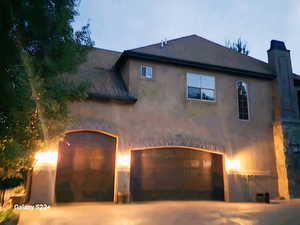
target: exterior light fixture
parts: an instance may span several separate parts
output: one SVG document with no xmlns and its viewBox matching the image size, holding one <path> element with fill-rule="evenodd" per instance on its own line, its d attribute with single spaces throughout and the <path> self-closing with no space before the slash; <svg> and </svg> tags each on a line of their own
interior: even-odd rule
<svg viewBox="0 0 300 225">
<path fill-rule="evenodd" d="M 57 162 L 58 154 L 56 151 L 49 151 L 45 152 L 40 152 L 36 153 L 35 157 L 36 161 L 36 166 L 47 166 L 45 165 L 55 166 Z"/>
<path fill-rule="evenodd" d="M 228 172 L 231 171 L 235 171 L 240 170 L 240 161 L 236 159 L 231 159 L 233 160 L 227 159 L 226 160 L 226 169 Z"/>
<path fill-rule="evenodd" d="M 130 154 L 120 154 L 120 152 L 117 156 L 117 161 L 116 159 L 117 166 L 118 168 L 123 169 L 129 169 L 130 167 L 131 159 Z"/>
</svg>

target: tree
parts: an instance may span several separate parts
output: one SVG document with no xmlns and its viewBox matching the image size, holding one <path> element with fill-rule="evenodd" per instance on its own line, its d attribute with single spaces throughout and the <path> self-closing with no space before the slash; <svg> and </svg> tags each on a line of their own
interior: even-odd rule
<svg viewBox="0 0 300 225">
<path fill-rule="evenodd" d="M 224 42 L 226 47 L 238 52 L 242 54 L 247 55 L 249 54 L 249 50 L 247 44 L 248 43 L 244 41 L 240 38 L 239 37 L 236 41 L 232 41 L 232 42 L 228 40 Z"/>
<path fill-rule="evenodd" d="M 68 124 L 69 112 L 67 107 L 69 102 L 85 99 L 89 83 L 76 83 L 66 79 L 68 74 L 75 69 L 77 65 L 84 61 L 87 53 L 93 43 L 90 37 L 89 24 L 85 25 L 81 30 L 74 32 L 72 25 L 74 18 L 78 13 L 77 8 L 80 0 L 0 0 L 0 41 L 1 45 L 0 58 L 0 187 L 6 187 L 7 179 L 24 178 L 24 172 L 32 167 L 34 160 L 34 153 L 43 148 L 47 148 L 49 141 L 59 136 Z"/>
</svg>

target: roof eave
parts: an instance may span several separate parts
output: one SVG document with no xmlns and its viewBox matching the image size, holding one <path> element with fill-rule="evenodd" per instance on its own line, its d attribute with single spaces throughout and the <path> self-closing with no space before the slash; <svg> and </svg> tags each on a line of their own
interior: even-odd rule
<svg viewBox="0 0 300 225">
<path fill-rule="evenodd" d="M 271 80 L 276 79 L 276 76 L 272 74 L 262 73 L 253 71 L 237 69 L 235 68 L 226 67 L 215 65 L 191 61 L 167 57 L 154 55 L 143 53 L 127 50 L 128 51 L 124 51 L 118 60 L 115 65 L 116 68 L 120 68 L 123 64 L 129 57 L 148 60 L 166 63 L 169 63 L 179 65 L 192 67 L 210 70 L 229 73 L 234 74 L 240 76 L 254 77 L 257 78 Z"/>
<path fill-rule="evenodd" d="M 118 101 L 124 103 L 130 104 L 134 104 L 137 100 L 138 99 L 132 96 L 115 96 L 106 94 L 94 93 L 88 93 L 88 95 L 87 99 L 90 100 L 105 102 L 108 102 L 113 100 Z"/>
</svg>

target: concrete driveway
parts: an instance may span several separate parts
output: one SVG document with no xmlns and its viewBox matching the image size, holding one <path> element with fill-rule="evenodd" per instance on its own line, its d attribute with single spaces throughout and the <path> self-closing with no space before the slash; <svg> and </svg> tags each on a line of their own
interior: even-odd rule
<svg viewBox="0 0 300 225">
<path fill-rule="evenodd" d="M 300 200 L 294 200 L 292 201 L 283 201 L 271 204 L 245 203 L 206 202 L 205 201 L 177 202 L 157 202 L 135 203 L 120 205 L 101 203 L 88 203 L 61 205 L 55 206 L 50 209 L 36 210 L 20 210 L 20 218 L 19 225 L 300 225 Z"/>
</svg>

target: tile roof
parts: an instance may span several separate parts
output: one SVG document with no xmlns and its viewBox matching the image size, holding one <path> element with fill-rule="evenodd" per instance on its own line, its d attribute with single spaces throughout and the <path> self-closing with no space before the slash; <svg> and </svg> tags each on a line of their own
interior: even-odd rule
<svg viewBox="0 0 300 225">
<path fill-rule="evenodd" d="M 96 48 L 93 48 L 88 54 L 86 62 L 82 63 L 75 72 L 73 72 L 71 76 L 68 76 L 68 79 L 75 81 L 90 81 L 91 85 L 89 92 L 89 99 L 98 100 L 108 100 L 113 99 L 127 102 L 132 103 L 137 100 L 131 95 L 130 95 L 124 82 L 121 76 L 118 72 L 113 69 L 114 64 L 118 59 L 122 53 L 113 51 Z"/>
<path fill-rule="evenodd" d="M 249 56 L 244 55 L 228 48 L 213 42 L 205 39 L 196 35 L 191 35 L 185 37 L 169 40 L 165 46 L 161 48 L 161 43 L 158 43 L 151 45 L 139 48 L 132 49 L 124 52 L 129 54 L 129 55 L 134 53 L 141 56 L 144 55 L 149 55 L 174 60 L 182 60 L 186 62 L 198 63 L 200 64 L 211 65 L 215 67 L 236 69 L 238 71 L 246 71 L 263 74 L 267 76 L 274 77 L 273 72 L 268 63 L 258 60 Z"/>
<path fill-rule="evenodd" d="M 293 77 L 297 79 L 300 79 L 300 75 L 295 73 L 293 73 Z"/>
<path fill-rule="evenodd" d="M 130 94 L 121 75 L 118 71 L 118 67 L 126 60 L 126 57 L 140 57 L 152 60 L 158 60 L 169 63 L 169 62 L 183 65 L 201 67 L 214 70 L 259 77 L 270 79 L 274 79 L 273 73 L 268 64 L 262 61 L 243 55 L 225 47 L 195 35 L 192 35 L 168 41 L 167 46 L 161 47 L 161 43 L 151 45 L 126 51 L 122 53 L 114 51 L 97 48 L 91 49 L 87 56 L 87 60 L 78 67 L 76 71 L 71 73 L 67 78 L 76 81 L 90 81 L 91 85 L 89 92 L 89 99 L 96 100 L 107 101 L 113 99 L 123 101 L 129 103 L 134 103 L 137 99 Z"/>
</svg>

